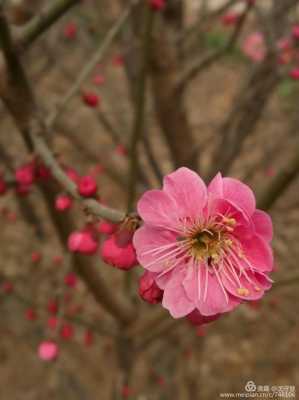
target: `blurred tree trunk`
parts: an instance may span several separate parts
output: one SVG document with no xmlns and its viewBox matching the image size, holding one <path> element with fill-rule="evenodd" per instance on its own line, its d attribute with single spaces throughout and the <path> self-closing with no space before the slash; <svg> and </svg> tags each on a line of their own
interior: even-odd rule
<svg viewBox="0 0 299 400">
<path fill-rule="evenodd" d="M 182 54 L 175 38 L 182 27 L 183 21 L 183 8 L 182 1 L 173 0 L 167 2 L 167 6 L 161 18 L 157 23 L 153 47 L 151 57 L 151 68 L 153 95 L 157 117 L 165 138 L 170 150 L 172 159 L 175 167 L 186 166 L 196 170 L 198 166 L 198 159 L 195 149 L 195 144 L 185 106 L 183 94 L 185 90 L 175 91 L 178 77 L 182 69 Z"/>
</svg>

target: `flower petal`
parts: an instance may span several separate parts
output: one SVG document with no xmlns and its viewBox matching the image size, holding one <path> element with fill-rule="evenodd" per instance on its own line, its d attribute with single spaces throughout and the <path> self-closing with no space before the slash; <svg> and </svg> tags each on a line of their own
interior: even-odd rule
<svg viewBox="0 0 299 400">
<path fill-rule="evenodd" d="M 147 225 L 144 225 L 136 231 L 133 237 L 133 243 L 139 263 L 146 269 L 153 272 L 161 272 L 167 270 L 167 259 L 170 257 L 175 259 L 176 254 L 175 250 L 177 247 L 176 236 L 173 232 L 166 230 L 162 230 L 158 228 L 154 228 Z M 166 254 L 172 252 L 172 254 L 166 258 Z"/>
<path fill-rule="evenodd" d="M 194 266 L 190 274 L 189 270 L 183 282 L 184 287 L 189 299 L 195 303 L 200 313 L 204 316 L 209 316 L 230 311 L 236 307 L 241 301 L 228 293 L 224 295 L 224 288 L 222 288 L 216 275 L 206 270 L 206 266 L 203 264 L 199 266 Z M 206 288 L 206 279 L 208 279 L 207 284 L 207 291 Z M 200 282 L 200 291 L 198 288 Z"/>
<path fill-rule="evenodd" d="M 198 174 L 188 168 L 182 167 L 165 177 L 163 183 L 163 189 L 170 197 L 174 199 L 177 205 L 176 211 L 180 218 L 188 217 L 198 219 L 207 201 L 207 190 L 205 184 Z"/>
<path fill-rule="evenodd" d="M 152 226 L 160 227 L 166 229 L 172 229 L 176 230 L 178 226 L 178 218 L 177 205 L 175 201 L 166 193 L 161 190 L 151 190 L 144 193 L 138 203 L 137 206 L 138 213 L 144 222 Z"/>
<path fill-rule="evenodd" d="M 271 217 L 265 212 L 261 210 L 257 209 L 254 213 L 252 217 L 252 218 L 255 228 L 256 233 L 262 237 L 267 241 L 271 241 L 273 237 L 273 227 Z"/>
<path fill-rule="evenodd" d="M 247 269 L 245 276 L 244 272 L 241 277 L 239 277 L 240 284 L 235 280 L 230 272 L 226 272 L 225 275 L 222 270 L 221 273 L 224 285 L 228 292 L 240 299 L 247 300 L 257 300 L 261 298 L 264 294 L 265 290 L 268 290 L 271 286 L 270 279 L 264 275 L 256 272 L 248 271 Z"/>
<path fill-rule="evenodd" d="M 186 293 L 182 284 L 184 277 L 184 270 L 181 270 L 174 274 L 167 284 L 164 291 L 163 297 L 162 304 L 164 308 L 168 309 L 173 318 L 178 318 L 183 317 L 191 313 L 195 308 L 194 303 L 187 297 Z"/>
<path fill-rule="evenodd" d="M 208 192 L 211 198 L 216 197 L 223 198 L 229 201 L 242 210 L 246 212 L 248 216 L 251 216 L 255 210 L 256 204 L 254 195 L 251 189 L 246 185 L 240 181 L 236 179 L 227 177 L 223 178 L 219 172 L 212 180 L 208 186 Z"/>
<path fill-rule="evenodd" d="M 241 242 L 242 246 L 245 256 L 253 268 L 259 271 L 265 271 L 269 272 L 273 270 L 273 263 L 274 263 L 272 250 L 270 246 L 260 235 L 254 235 L 250 238 L 242 238 Z M 245 269 L 249 267 L 245 265 Z"/>
</svg>

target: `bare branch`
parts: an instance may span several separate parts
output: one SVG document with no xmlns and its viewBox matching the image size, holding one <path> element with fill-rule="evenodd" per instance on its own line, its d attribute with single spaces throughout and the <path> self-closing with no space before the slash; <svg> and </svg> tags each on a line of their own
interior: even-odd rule
<svg viewBox="0 0 299 400">
<path fill-rule="evenodd" d="M 127 21 L 131 13 L 132 8 L 133 8 L 139 0 L 132 0 L 130 4 L 120 17 L 112 27 L 109 31 L 106 36 L 101 43 L 99 47 L 95 52 L 88 63 L 86 64 L 73 85 L 66 94 L 61 101 L 57 108 L 50 116 L 47 122 L 47 126 L 52 127 L 60 115 L 64 110 L 67 106 L 69 102 L 77 93 L 80 89 L 81 86 L 88 77 L 93 70 L 96 64 L 100 62 L 113 41 L 119 33 Z"/>
<path fill-rule="evenodd" d="M 39 15 L 35 16 L 31 21 L 22 28 L 16 31 L 15 40 L 17 47 L 23 50 L 33 43 L 36 39 L 50 27 L 62 16 L 72 7 L 80 3 L 80 0 L 55 0 L 47 9 L 42 11 Z"/>
<path fill-rule="evenodd" d="M 198 76 L 198 74 L 210 66 L 221 58 L 226 54 L 233 49 L 237 41 L 251 9 L 254 3 L 248 2 L 245 10 L 240 17 L 231 35 L 226 44 L 222 49 L 210 52 L 204 56 L 194 60 L 186 69 L 178 79 L 176 91 L 180 92 L 189 83 Z"/>
<path fill-rule="evenodd" d="M 138 146 L 139 142 L 142 138 L 144 122 L 146 95 L 146 87 L 148 68 L 150 54 L 151 36 L 155 12 L 150 9 L 146 3 L 144 9 L 145 17 L 144 15 L 145 27 L 143 42 L 143 51 L 139 77 L 136 91 L 135 108 L 135 117 L 129 152 L 130 160 L 129 185 L 128 190 L 128 203 L 127 208 L 128 212 L 132 211 L 136 195 L 136 187 L 138 175 Z"/>
<path fill-rule="evenodd" d="M 265 189 L 258 198 L 257 202 L 257 206 L 262 209 L 267 210 L 271 208 L 277 200 L 284 192 L 299 174 L 299 143 L 294 155 L 290 158 L 286 164 L 278 173 L 269 183 Z"/>
</svg>

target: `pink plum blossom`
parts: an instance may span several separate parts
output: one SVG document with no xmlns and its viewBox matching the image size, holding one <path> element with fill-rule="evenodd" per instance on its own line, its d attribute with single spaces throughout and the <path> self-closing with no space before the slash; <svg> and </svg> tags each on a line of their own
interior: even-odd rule
<svg viewBox="0 0 299 400">
<path fill-rule="evenodd" d="M 163 293 L 163 292 L 157 285 L 155 281 L 155 278 L 156 274 L 149 271 L 145 271 L 143 275 L 140 277 L 139 282 L 139 294 L 141 298 L 151 304 L 156 304 L 162 301 Z"/>
<path fill-rule="evenodd" d="M 255 301 L 261 298 L 270 287 L 272 282 L 268 275 L 273 270 L 273 257 L 270 242 L 272 238 L 272 225 L 270 217 L 264 212 L 256 209 L 255 197 L 251 189 L 239 180 L 227 177 L 223 178 L 219 172 L 207 187 L 197 174 L 187 168 L 180 168 L 165 177 L 162 190 L 151 190 L 144 193 L 138 203 L 138 212 L 144 223 L 135 233 L 133 240 L 139 263 L 148 271 L 155 273 L 155 282 L 163 291 L 162 304 L 174 318 L 184 317 L 196 310 L 203 316 L 215 316 L 232 310 L 244 301 Z"/>
<path fill-rule="evenodd" d="M 98 243 L 93 236 L 93 235 L 89 230 L 85 229 L 80 231 L 75 231 L 71 233 L 68 239 L 68 249 L 72 252 L 79 253 L 87 255 L 91 255 L 95 254 L 98 248 Z"/>
<path fill-rule="evenodd" d="M 104 262 L 117 268 L 123 270 L 129 270 L 137 265 L 136 253 L 131 240 L 123 242 L 120 240 L 117 234 L 112 234 L 103 242 L 100 251 L 101 256 Z"/>
<path fill-rule="evenodd" d="M 55 200 L 55 207 L 57 210 L 62 212 L 67 210 L 71 208 L 73 203 L 73 201 L 71 197 L 65 194 L 61 194 L 57 196 Z"/>
<path fill-rule="evenodd" d="M 244 41 L 242 45 L 242 50 L 245 55 L 250 59 L 255 62 L 261 62 L 265 58 L 266 52 L 266 47 L 264 38 L 262 33 L 260 32 L 254 32 L 247 36 Z"/>
<path fill-rule="evenodd" d="M 38 348 L 38 355 L 41 360 L 46 361 L 52 361 L 56 359 L 58 355 L 59 351 L 57 344 L 53 341 L 47 340 L 49 341 L 45 341 L 41 342 Z"/>
<path fill-rule="evenodd" d="M 97 184 L 95 180 L 92 176 L 88 175 L 81 177 L 78 184 L 78 190 L 80 195 L 84 197 L 90 197 L 96 195 L 97 191 Z"/>
</svg>

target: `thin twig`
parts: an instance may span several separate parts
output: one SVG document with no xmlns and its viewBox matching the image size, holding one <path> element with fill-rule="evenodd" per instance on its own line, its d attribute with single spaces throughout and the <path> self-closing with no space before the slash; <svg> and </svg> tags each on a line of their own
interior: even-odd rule
<svg viewBox="0 0 299 400">
<path fill-rule="evenodd" d="M 266 210 L 270 209 L 278 199 L 294 180 L 298 176 L 299 172 L 299 145 L 298 145 L 294 155 L 287 162 L 284 167 L 282 167 L 275 177 L 274 176 L 265 189 L 258 197 L 257 204 L 258 208 Z"/>
<path fill-rule="evenodd" d="M 93 70 L 96 65 L 100 62 L 113 41 L 119 33 L 127 21 L 130 15 L 133 8 L 137 3 L 137 0 L 132 0 L 127 8 L 116 22 L 108 32 L 106 36 L 87 64 L 86 64 L 73 85 L 66 94 L 63 98 L 60 103 L 50 116 L 47 122 L 47 126 L 49 127 L 53 126 L 60 115 L 64 110 L 67 106 L 70 101 L 76 94 L 80 89 L 81 86 L 88 77 Z"/>
<path fill-rule="evenodd" d="M 232 33 L 224 47 L 219 50 L 213 51 L 198 59 L 194 60 L 191 64 L 182 74 L 178 79 L 176 91 L 179 92 L 189 83 L 201 72 L 212 65 L 213 63 L 217 61 L 226 54 L 233 49 L 238 39 L 250 11 L 253 6 L 253 2 L 248 2 L 246 8 L 240 17 Z"/>
<path fill-rule="evenodd" d="M 22 50 L 28 47 L 43 33 L 50 27 L 62 16 L 72 7 L 80 3 L 80 0 L 55 0 L 47 9 L 42 11 L 39 15 L 37 15 L 29 22 L 22 28 L 16 31 L 15 40 L 16 46 Z"/>
</svg>

